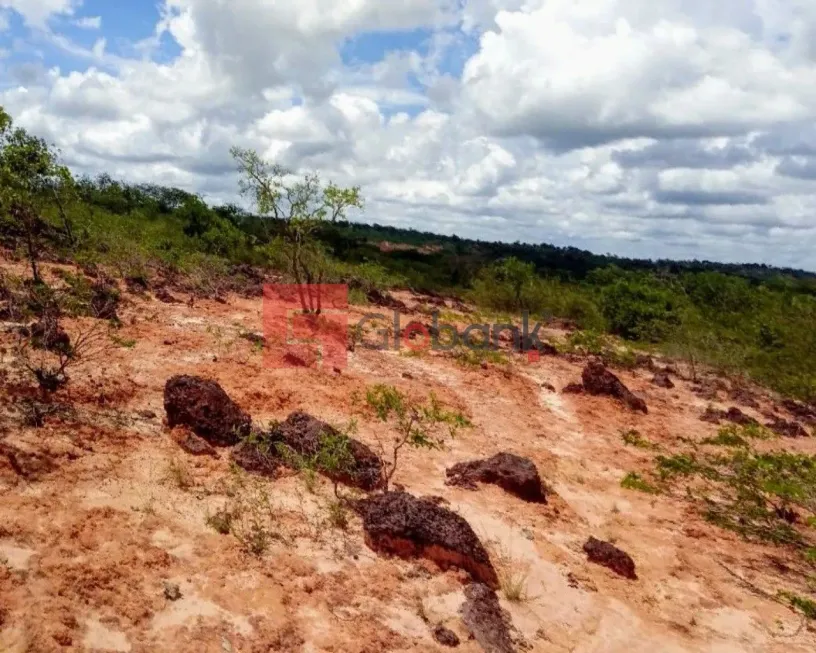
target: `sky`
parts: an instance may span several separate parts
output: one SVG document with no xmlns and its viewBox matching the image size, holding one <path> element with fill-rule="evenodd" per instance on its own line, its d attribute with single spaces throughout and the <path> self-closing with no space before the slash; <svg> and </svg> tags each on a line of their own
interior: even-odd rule
<svg viewBox="0 0 816 653">
<path fill-rule="evenodd" d="M 317 171 L 326 181 L 361 186 L 367 207 L 353 219 L 489 240 L 554 243 L 625 256 L 757 262 L 816 270 L 816 2 L 809 0 L 296 0 L 0 0 L 0 103 L 19 125 L 53 142 L 76 174 L 106 173 L 135 183 L 150 182 L 181 187 L 214 202 L 240 202 L 231 146 L 247 147 L 298 172 Z"/>
</svg>

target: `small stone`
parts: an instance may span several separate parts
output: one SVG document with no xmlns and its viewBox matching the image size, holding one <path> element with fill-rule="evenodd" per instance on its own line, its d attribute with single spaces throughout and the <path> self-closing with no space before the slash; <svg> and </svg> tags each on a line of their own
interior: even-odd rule
<svg viewBox="0 0 816 653">
<path fill-rule="evenodd" d="M 451 647 L 455 647 L 459 645 L 460 641 L 457 635 L 451 630 L 440 624 L 433 629 L 433 638 L 439 643 L 444 646 Z"/>
<path fill-rule="evenodd" d="M 637 580 L 634 561 L 628 554 L 610 543 L 599 540 L 591 536 L 588 541 L 584 544 L 583 549 L 587 554 L 590 561 L 607 567 L 619 575 L 632 580 Z"/>
<path fill-rule="evenodd" d="M 179 585 L 174 583 L 166 582 L 164 584 L 164 597 L 171 601 L 176 601 L 182 598 L 182 594 Z"/>
</svg>

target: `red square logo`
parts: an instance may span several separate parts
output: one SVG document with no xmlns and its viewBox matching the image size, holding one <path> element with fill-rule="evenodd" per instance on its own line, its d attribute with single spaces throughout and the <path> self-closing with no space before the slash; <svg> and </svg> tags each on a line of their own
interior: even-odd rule
<svg viewBox="0 0 816 653">
<path fill-rule="evenodd" d="M 344 369 L 347 363 L 348 301 L 348 286 L 344 284 L 266 284 L 264 288 L 263 311 L 264 334 L 267 345 L 265 349 L 264 365 L 273 368 L 298 368 Z"/>
</svg>

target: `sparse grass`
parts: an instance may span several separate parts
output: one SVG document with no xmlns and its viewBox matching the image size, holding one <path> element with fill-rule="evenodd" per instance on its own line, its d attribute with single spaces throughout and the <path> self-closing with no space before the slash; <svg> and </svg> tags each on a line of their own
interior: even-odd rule
<svg viewBox="0 0 816 653">
<path fill-rule="evenodd" d="M 362 289 L 354 287 L 356 288 L 350 288 L 348 292 L 348 304 L 356 306 L 368 306 L 370 303 L 365 292 Z"/>
<path fill-rule="evenodd" d="M 224 508 L 212 514 L 206 514 L 205 523 L 215 531 L 223 535 L 228 535 L 232 529 L 233 513 Z"/>
<path fill-rule="evenodd" d="M 638 474 L 634 472 L 630 472 L 621 480 L 621 488 L 643 492 L 649 494 L 660 494 L 660 490 L 655 486 L 649 483 Z"/>
<path fill-rule="evenodd" d="M 476 349 L 465 347 L 456 347 L 451 354 L 454 360 L 459 364 L 466 367 L 478 367 L 484 364 L 490 364 L 503 366 L 508 364 L 508 359 L 504 352 L 490 348 L 480 349 Z"/>
<path fill-rule="evenodd" d="M 137 343 L 136 339 L 129 339 L 123 338 L 117 335 L 118 334 L 111 333 L 110 336 L 112 342 L 118 346 L 124 348 L 129 349 L 133 349 Z"/>
<path fill-rule="evenodd" d="M 259 557 L 266 553 L 273 542 L 284 541 L 279 522 L 279 510 L 270 497 L 263 479 L 252 477 L 234 468 L 233 475 L 226 492 L 230 499 L 229 503 L 222 510 L 222 517 L 211 525 L 218 530 L 228 527 L 229 531 L 236 539 L 243 550 L 252 555 Z"/>
<path fill-rule="evenodd" d="M 790 592 L 780 591 L 778 594 L 779 598 L 783 599 L 792 607 L 798 611 L 809 620 L 816 620 L 816 602 L 808 598 L 800 596 Z"/>
<path fill-rule="evenodd" d="M 177 459 L 173 459 L 168 463 L 164 473 L 163 480 L 167 483 L 183 491 L 188 491 L 195 486 L 195 480 L 188 466 L 184 461 Z"/>
<path fill-rule="evenodd" d="M 643 449 L 656 449 L 658 445 L 656 445 L 645 438 L 635 429 L 631 429 L 621 433 L 621 437 L 624 443 L 628 445 Z"/>
<path fill-rule="evenodd" d="M 499 581 L 499 587 L 505 599 L 513 603 L 520 603 L 527 602 L 530 598 L 528 591 L 528 582 L 530 570 L 529 562 L 514 557 L 506 547 L 496 540 L 486 540 L 486 545 L 496 570 Z"/>
<path fill-rule="evenodd" d="M 331 527 L 345 532 L 349 526 L 349 510 L 345 502 L 340 500 L 331 500 L 326 504 L 327 520 Z"/>
</svg>

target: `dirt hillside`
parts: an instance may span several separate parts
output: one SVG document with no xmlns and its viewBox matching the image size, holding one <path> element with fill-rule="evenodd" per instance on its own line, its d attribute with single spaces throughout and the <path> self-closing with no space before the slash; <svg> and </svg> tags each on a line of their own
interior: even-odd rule
<svg viewBox="0 0 816 653">
<path fill-rule="evenodd" d="M 325 525 L 321 508 L 332 487 L 321 477 L 312 488 L 294 473 L 273 480 L 234 472 L 228 449 L 219 448 L 214 456 L 193 456 L 177 445 L 180 432 L 166 427 L 163 394 L 167 379 L 183 373 L 215 380 L 257 424 L 267 424 L 299 409 L 337 426 L 357 417 L 357 438 L 373 448 L 394 434 L 358 410 L 354 400 L 375 383 L 393 385 L 410 396 L 424 397 L 431 391 L 473 422 L 441 450 L 403 452 L 394 481 L 416 497 L 441 497 L 440 503 L 464 518 L 485 545 L 504 582 L 523 586 L 513 601 L 499 591 L 516 650 L 548 652 L 804 652 L 816 650 L 816 632 L 795 611 L 773 599 L 779 589 L 798 587 L 792 551 L 748 542 L 705 521 L 682 497 L 637 492 L 620 487 L 626 473 L 650 469 L 653 452 L 625 444 L 620 434 L 633 429 L 652 444 L 670 452 L 684 439 L 700 440 L 717 434 L 717 426 L 699 419 L 710 403 L 723 411 L 735 405 L 756 418 L 774 407 L 774 397 L 760 395 L 758 408 L 700 397 L 679 374 L 672 389 L 655 386 L 646 369 L 614 372 L 649 408 L 645 415 L 611 398 L 561 391 L 581 379 L 586 360 L 561 356 L 523 357 L 468 366 L 445 354 L 353 349 L 345 369 L 265 368 L 262 347 L 249 334 L 263 334 L 262 299 L 230 296 L 225 303 L 204 299 L 166 303 L 149 292 L 123 294 L 117 343 L 100 358 L 76 370 L 58 397 L 67 410 L 46 416 L 41 427 L 27 425 L 22 408 L 28 395 L 23 371 L 14 366 L 12 323 L 3 324 L 0 387 L 0 650 L 4 653 L 82 651 L 205 653 L 287 651 L 309 653 L 429 652 L 451 650 L 433 638 L 440 624 L 457 635 L 462 653 L 484 650 L 461 620 L 468 574 L 455 569 L 442 570 L 428 560 L 388 557 L 366 545 L 360 519 L 352 514 L 345 530 Z M 504 451 L 532 460 L 548 490 L 547 503 L 526 502 L 495 485 L 478 483 L 476 489 L 446 484 L 446 469 L 457 463 L 490 457 Z M 275 537 L 259 556 L 247 552 L 238 538 L 213 529 L 213 517 L 227 505 L 256 498 Z M 583 547 L 590 536 L 615 544 L 635 561 L 638 579 L 630 580 L 589 561 Z M 816 454 L 814 438 L 782 439 L 773 444 L 793 451 Z M 65 320 L 69 334 L 88 326 L 93 319 Z M 413 310 L 423 302 L 409 293 L 396 294 Z M 353 308 L 349 320 L 356 321 L 365 309 Z"/>
</svg>

